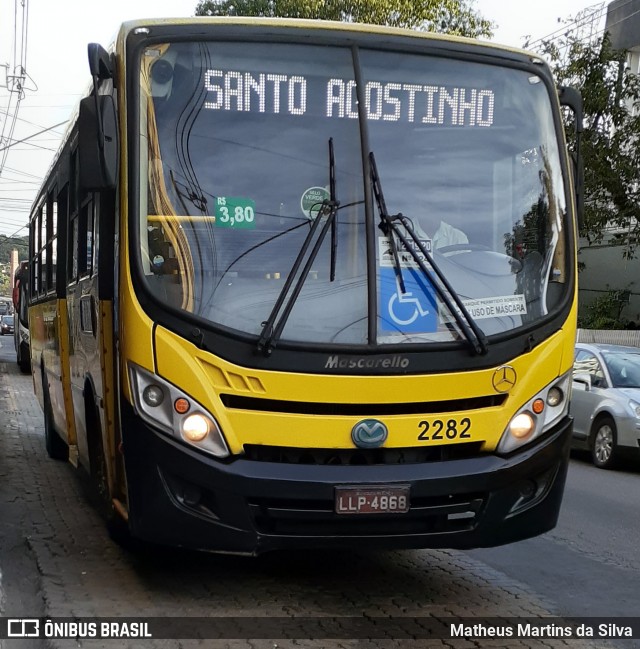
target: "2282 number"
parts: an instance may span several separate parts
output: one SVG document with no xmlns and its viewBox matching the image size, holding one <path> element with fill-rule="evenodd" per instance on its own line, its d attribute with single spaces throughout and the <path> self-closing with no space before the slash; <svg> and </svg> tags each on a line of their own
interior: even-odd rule
<svg viewBox="0 0 640 649">
<path fill-rule="evenodd" d="M 464 418 L 460 420 L 454 419 L 443 420 L 437 419 L 431 422 L 424 420 L 418 424 L 419 430 L 418 440 L 423 441 L 430 441 L 464 439 L 471 439 L 471 435 L 469 431 L 471 427 L 471 422 L 469 418 Z"/>
</svg>

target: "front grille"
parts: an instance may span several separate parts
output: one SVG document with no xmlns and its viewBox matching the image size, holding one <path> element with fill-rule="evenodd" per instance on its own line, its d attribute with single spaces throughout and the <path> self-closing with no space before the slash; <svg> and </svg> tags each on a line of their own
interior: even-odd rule
<svg viewBox="0 0 640 649">
<path fill-rule="evenodd" d="M 451 413 L 457 411 L 466 411 L 497 407 L 503 404 L 508 395 L 503 394 L 448 400 L 420 402 L 392 403 L 340 403 L 304 402 L 268 399 L 227 394 L 220 394 L 221 402 L 228 408 L 264 412 L 273 412 L 295 414 L 369 417 L 395 415 Z"/>
<path fill-rule="evenodd" d="M 412 535 L 410 534 L 436 534 L 469 531 L 475 528 L 482 513 L 485 498 L 483 494 L 466 494 L 412 499 L 410 511 L 403 514 L 344 515 L 334 513 L 333 502 L 321 501 L 301 501 L 278 499 L 257 499 L 250 502 L 249 506 L 257 531 L 262 534 L 277 535 L 325 537 Z"/>
<path fill-rule="evenodd" d="M 465 459 L 479 456 L 483 441 L 466 443 L 427 447 L 358 449 L 299 448 L 290 447 L 244 444 L 245 458 L 253 461 L 289 464 L 326 465 L 346 465 L 350 466 L 361 465 L 391 465 L 414 464 L 445 461 L 459 459 Z"/>
</svg>

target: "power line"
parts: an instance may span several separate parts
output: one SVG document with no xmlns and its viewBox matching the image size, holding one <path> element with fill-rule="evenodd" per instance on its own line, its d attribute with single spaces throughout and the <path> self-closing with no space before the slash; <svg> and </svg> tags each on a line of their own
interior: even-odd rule
<svg viewBox="0 0 640 649">
<path fill-rule="evenodd" d="M 572 32 L 578 32 L 590 25 L 591 35 L 593 39 L 594 31 L 594 23 L 602 19 L 606 5 L 604 1 L 585 8 L 569 20 L 565 20 L 565 25 L 550 33 L 542 37 L 526 43 L 526 47 L 531 49 L 545 41 L 555 40 L 567 35 Z M 582 40 L 584 38 L 579 35 Z M 633 0 L 626 0 L 630 2 Z"/>
<path fill-rule="evenodd" d="M 28 228 L 28 223 L 27 223 L 21 227 L 11 235 L 10 234 L 7 238 L 13 239 L 14 238 L 15 238 L 18 233 L 27 228 Z M 27 236 L 29 235 L 24 235 Z"/>
<path fill-rule="evenodd" d="M 25 184 L 25 185 L 29 184 L 38 186 L 41 184 L 37 180 L 29 181 L 24 180 L 20 179 L 4 178 L 0 178 L 0 185 L 5 184 Z"/>
<path fill-rule="evenodd" d="M 10 144 L 0 148 L 0 152 L 4 151 L 18 144 L 26 141 L 31 139 L 36 136 L 48 131 L 52 130 L 62 125 L 67 123 L 67 121 L 63 121 L 55 125 L 41 130 L 27 137 L 20 140 L 15 140 Z M 0 167 L 0 174 L 2 170 L 2 167 Z"/>
<path fill-rule="evenodd" d="M 7 64 L 6 76 L 9 96 L 6 113 L 12 117 L 4 120 L 0 134 L 0 144 L 12 141 L 20 105 L 25 93 L 27 76 L 26 70 L 28 15 L 28 0 L 15 0 L 14 5 L 13 57 L 13 67 L 11 76 L 9 72 L 9 67 Z M 8 155 L 8 150 L 11 145 L 0 147 L 0 177 Z M 18 3 L 22 8 L 22 13 L 20 19 L 20 30 L 18 30 Z M 12 111 L 12 103 L 15 99 L 15 105 Z M 18 50 L 20 53 L 18 58 Z"/>
<path fill-rule="evenodd" d="M 15 237 L 14 235 L 8 236 L 9 235 L 0 234 L 0 237 L 2 237 L 4 241 L 14 239 L 19 242 L 22 243 L 26 243 L 23 237 Z"/>
<path fill-rule="evenodd" d="M 42 177 L 20 170 L 14 168 L 6 167 L 5 166 L 5 170 L 15 173 L 19 175 L 22 175 L 30 177 L 35 178 L 41 181 Z"/>
</svg>

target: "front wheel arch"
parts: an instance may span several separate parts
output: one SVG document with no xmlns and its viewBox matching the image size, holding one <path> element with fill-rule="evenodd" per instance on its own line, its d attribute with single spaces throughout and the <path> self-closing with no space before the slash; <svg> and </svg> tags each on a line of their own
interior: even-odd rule
<svg viewBox="0 0 640 649">
<path fill-rule="evenodd" d="M 95 392 L 91 381 L 88 377 L 85 383 L 84 394 L 85 416 L 91 480 L 98 497 L 98 503 L 109 533 L 112 539 L 124 547 L 135 547 L 130 535 L 128 524 L 115 509 L 109 487 L 108 481 L 106 452 L 104 447 L 99 409 L 95 396 Z"/>
</svg>

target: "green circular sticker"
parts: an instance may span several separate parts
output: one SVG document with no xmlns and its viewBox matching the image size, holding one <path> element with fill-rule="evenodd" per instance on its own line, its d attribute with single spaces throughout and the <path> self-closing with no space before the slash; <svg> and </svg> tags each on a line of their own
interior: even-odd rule
<svg viewBox="0 0 640 649">
<path fill-rule="evenodd" d="M 300 202 L 301 208 L 306 217 L 310 219 L 315 219 L 318 214 L 321 210 L 323 201 L 330 199 L 330 192 L 324 187 L 311 187 L 302 194 Z"/>
</svg>

